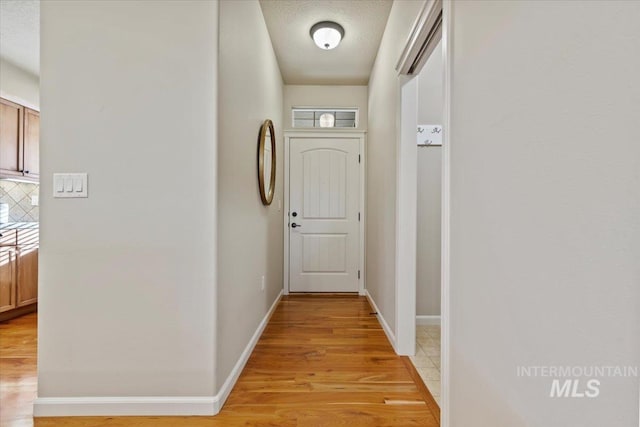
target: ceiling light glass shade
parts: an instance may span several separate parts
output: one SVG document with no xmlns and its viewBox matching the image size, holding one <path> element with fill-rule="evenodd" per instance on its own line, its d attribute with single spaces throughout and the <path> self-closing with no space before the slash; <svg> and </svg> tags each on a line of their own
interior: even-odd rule
<svg viewBox="0 0 640 427">
<path fill-rule="evenodd" d="M 325 50 L 329 50 L 337 47 L 344 35 L 344 28 L 335 22 L 325 21 L 315 24 L 311 27 L 310 34 L 316 45 L 320 48 Z"/>
<path fill-rule="evenodd" d="M 334 127 L 335 123 L 335 117 L 333 114 L 329 113 L 324 113 L 320 115 L 319 119 L 319 123 L 320 127 Z"/>
</svg>

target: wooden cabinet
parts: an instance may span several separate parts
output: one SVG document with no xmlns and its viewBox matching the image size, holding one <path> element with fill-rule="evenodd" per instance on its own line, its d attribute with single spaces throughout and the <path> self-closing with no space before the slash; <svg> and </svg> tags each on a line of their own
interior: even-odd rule
<svg viewBox="0 0 640 427">
<path fill-rule="evenodd" d="M 24 114 L 24 128 L 23 132 L 24 136 L 23 145 L 23 172 L 25 177 L 29 177 L 35 179 L 39 179 L 39 151 L 40 129 L 40 117 L 39 112 L 25 107 Z"/>
<path fill-rule="evenodd" d="M 16 306 L 16 292 L 17 272 L 16 251 L 14 247 L 0 247 L 0 313 L 3 312 L 14 309 Z"/>
<path fill-rule="evenodd" d="M 1 98 L 0 99 L 0 176 L 9 177 L 23 176 L 20 158 L 23 140 L 24 111 L 24 107 Z"/>
<path fill-rule="evenodd" d="M 16 307 L 21 307 L 36 303 L 38 294 L 38 248 L 19 248 L 16 254 L 17 258 Z"/>
<path fill-rule="evenodd" d="M 39 178 L 39 112 L 4 99 L 0 97 L 0 178 L 13 178 L 17 177 L 36 182 Z"/>
<path fill-rule="evenodd" d="M 30 229 L 6 230 L 1 231 L 0 244 L 0 320 L 4 320 L 24 314 L 35 310 L 38 293 L 38 256 L 39 234 L 37 228 Z"/>
<path fill-rule="evenodd" d="M 19 229 L 16 236 L 17 246 L 17 280 L 16 307 L 22 307 L 37 302 L 38 288 L 38 262 L 39 232 L 39 228 L 30 228 L 26 229 Z"/>
</svg>

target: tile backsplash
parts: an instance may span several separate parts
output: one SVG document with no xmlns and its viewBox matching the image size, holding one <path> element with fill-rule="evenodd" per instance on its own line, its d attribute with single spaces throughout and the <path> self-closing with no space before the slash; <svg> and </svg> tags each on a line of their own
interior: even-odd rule
<svg viewBox="0 0 640 427">
<path fill-rule="evenodd" d="M 32 196 L 39 197 L 39 185 L 37 184 L 0 180 L 0 203 L 6 203 L 8 207 L 9 222 L 39 222 L 39 206 L 32 206 Z"/>
</svg>

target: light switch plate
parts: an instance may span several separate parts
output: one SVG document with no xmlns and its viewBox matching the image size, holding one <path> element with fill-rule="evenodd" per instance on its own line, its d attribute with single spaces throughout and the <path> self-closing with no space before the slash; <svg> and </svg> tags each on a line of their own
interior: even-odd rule
<svg viewBox="0 0 640 427">
<path fill-rule="evenodd" d="M 53 173 L 53 198 L 88 198 L 87 185 L 87 173 Z"/>
</svg>

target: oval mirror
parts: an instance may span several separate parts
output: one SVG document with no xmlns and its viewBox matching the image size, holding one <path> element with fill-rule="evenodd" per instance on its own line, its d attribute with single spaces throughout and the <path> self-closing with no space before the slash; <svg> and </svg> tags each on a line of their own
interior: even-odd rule
<svg viewBox="0 0 640 427">
<path fill-rule="evenodd" d="M 259 188 L 261 199 L 264 205 L 270 205 L 273 199 L 275 190 L 276 172 L 276 152 L 275 133 L 272 121 L 267 118 L 262 125 L 260 131 L 258 145 L 258 174 Z"/>
</svg>

